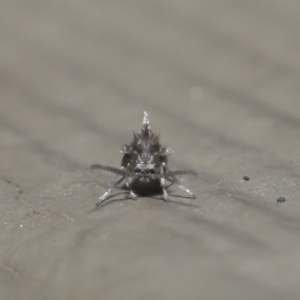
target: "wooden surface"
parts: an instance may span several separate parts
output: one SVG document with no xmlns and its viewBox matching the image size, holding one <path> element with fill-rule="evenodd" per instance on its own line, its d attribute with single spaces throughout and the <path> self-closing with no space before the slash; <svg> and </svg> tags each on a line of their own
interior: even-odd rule
<svg viewBox="0 0 300 300">
<path fill-rule="evenodd" d="M 247 299 L 299 299 L 300 249 L 300 101 L 300 34 L 300 1 L 193 0 L 114 1 L 2 0 L 0 12 L 0 288 L 1 299 L 145 299 Z M 200 174 L 197 178 L 185 177 L 183 183 L 197 195 L 197 200 L 175 197 L 182 194 L 175 186 L 170 189 L 174 202 L 165 203 L 161 195 L 136 201 L 112 201 L 94 211 L 93 206 L 112 178 L 110 173 L 89 169 L 89 164 L 98 163 L 119 167 L 121 157 L 118 151 L 122 144 L 130 142 L 133 130 L 139 131 L 144 110 L 149 113 L 151 127 L 161 133 L 161 141 L 175 150 L 170 160 L 171 169 L 192 168 Z M 279 196 L 287 198 L 285 203 L 276 203 Z M 243 176 L 249 176 L 249 181 L 243 180 Z"/>
</svg>

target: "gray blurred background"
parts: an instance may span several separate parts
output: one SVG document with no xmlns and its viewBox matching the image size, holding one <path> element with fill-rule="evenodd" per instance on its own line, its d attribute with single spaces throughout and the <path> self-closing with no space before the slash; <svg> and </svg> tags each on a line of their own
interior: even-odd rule
<svg viewBox="0 0 300 300">
<path fill-rule="evenodd" d="M 300 35 L 300 1 L 260 0 L 206 0 L 114 1 L 2 0 L 0 4 L 0 287 L 1 299 L 293 299 L 299 298 L 300 263 L 299 214 L 300 116 Z M 133 130 L 139 131 L 144 111 L 149 112 L 151 128 L 161 133 L 161 142 L 176 150 L 169 160 L 171 169 L 195 169 L 200 176 L 183 178 L 184 182 L 197 196 L 196 200 L 178 197 L 183 194 L 175 186 L 169 190 L 175 200 L 168 205 L 160 195 L 135 201 L 112 201 L 96 210 L 92 210 L 99 195 L 103 193 L 112 177 L 108 172 L 89 170 L 89 164 L 98 163 L 119 167 L 121 157 L 118 152 L 120 145 L 130 142 Z M 285 203 L 276 203 L 279 196 L 287 198 Z"/>
</svg>

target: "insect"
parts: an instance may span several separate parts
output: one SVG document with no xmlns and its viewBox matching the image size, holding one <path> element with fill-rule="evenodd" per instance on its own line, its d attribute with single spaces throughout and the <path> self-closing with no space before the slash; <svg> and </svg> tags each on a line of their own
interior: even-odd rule
<svg viewBox="0 0 300 300">
<path fill-rule="evenodd" d="M 167 189 L 170 185 L 174 184 L 187 193 L 192 199 L 197 197 L 179 181 L 176 175 L 182 175 L 189 174 L 196 175 L 196 173 L 192 171 L 171 171 L 168 166 L 167 161 L 168 156 L 174 152 L 170 147 L 162 147 L 159 140 L 159 134 L 152 132 L 150 128 L 148 114 L 144 111 L 143 125 L 139 133 L 134 133 L 133 140 L 130 145 L 124 145 L 120 151 L 123 155 L 120 169 L 112 167 L 104 166 L 97 164 L 91 166 L 92 169 L 103 169 L 115 173 L 116 175 L 110 183 L 105 193 L 101 195 L 96 205 L 97 206 L 104 202 L 115 187 L 123 181 L 131 197 L 136 200 L 138 197 L 133 188 L 134 185 L 138 184 L 140 189 L 147 189 L 154 183 L 158 183 L 160 189 L 163 193 L 164 198 L 167 203 L 170 199 Z M 166 182 L 171 182 L 168 186 Z"/>
</svg>

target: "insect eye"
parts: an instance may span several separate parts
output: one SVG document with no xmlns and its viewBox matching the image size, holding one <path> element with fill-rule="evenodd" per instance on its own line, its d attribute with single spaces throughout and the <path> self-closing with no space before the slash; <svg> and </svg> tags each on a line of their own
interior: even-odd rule
<svg viewBox="0 0 300 300">
<path fill-rule="evenodd" d="M 135 168 L 135 172 L 137 173 L 141 173 L 141 169 L 139 168 Z"/>
</svg>

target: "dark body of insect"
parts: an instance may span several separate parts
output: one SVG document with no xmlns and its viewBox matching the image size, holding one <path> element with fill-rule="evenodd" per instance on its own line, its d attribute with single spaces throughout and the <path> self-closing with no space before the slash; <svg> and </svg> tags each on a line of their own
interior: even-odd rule
<svg viewBox="0 0 300 300">
<path fill-rule="evenodd" d="M 155 182 L 159 183 L 165 199 L 168 203 L 170 199 L 167 189 L 166 181 L 176 185 L 191 197 L 196 199 L 196 196 L 182 184 L 176 176 L 177 175 L 191 174 L 195 175 L 195 172 L 191 171 L 171 171 L 167 164 L 167 157 L 174 151 L 169 147 L 162 147 L 159 141 L 159 136 L 157 133 L 153 133 L 150 128 L 148 114 L 144 111 L 143 125 L 141 130 L 138 134 L 134 133 L 134 138 L 130 145 L 124 145 L 120 151 L 123 155 L 122 161 L 120 169 L 100 165 L 96 164 L 91 167 L 95 169 L 103 169 L 117 174 L 108 187 L 107 191 L 101 196 L 96 204 L 97 205 L 101 204 L 110 194 L 114 187 L 124 181 L 125 185 L 133 199 L 137 199 L 137 195 L 132 189 L 132 183 L 129 179 L 133 179 L 133 182 L 139 181 L 142 185 L 146 184 L 150 186 L 151 183 Z"/>
</svg>

